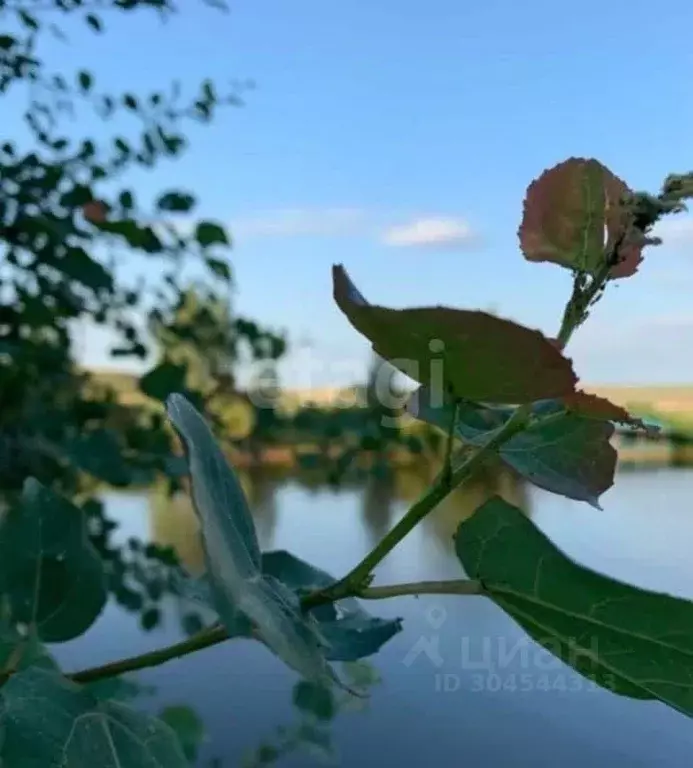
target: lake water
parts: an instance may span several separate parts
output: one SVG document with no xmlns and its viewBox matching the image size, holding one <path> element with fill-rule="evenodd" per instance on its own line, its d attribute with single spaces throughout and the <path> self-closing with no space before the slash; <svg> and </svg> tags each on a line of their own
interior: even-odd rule
<svg viewBox="0 0 693 768">
<path fill-rule="evenodd" d="M 369 661 L 380 677 L 364 709 L 340 712 L 330 727 L 339 765 L 364 767 L 389 765 L 414 766 L 672 766 L 690 765 L 693 754 L 693 721 L 657 703 L 628 700 L 589 685 L 531 643 L 510 619 L 483 597 L 432 597 L 371 601 L 366 606 L 373 614 L 404 617 L 404 630 Z M 564 551 L 583 564 L 638 585 L 693 598 L 693 469 L 660 469 L 618 473 L 616 485 L 603 497 L 603 512 L 519 484 L 505 476 L 451 497 L 392 552 L 377 570 L 376 584 L 462 577 L 450 539 L 460 521 L 494 490 L 520 506 Z M 243 755 L 272 738 L 276 728 L 298 722 L 291 691 L 297 677 L 258 644 L 237 639 L 138 674 L 137 680 L 155 690 L 140 705 L 155 711 L 164 704 L 189 704 L 204 721 L 209 735 L 202 751 L 200 766 L 218 757 L 222 766 L 239 766 Z M 423 480 L 405 474 L 390 482 L 372 481 L 367 486 L 334 490 L 287 480 L 246 480 L 263 549 L 285 548 L 335 575 L 344 575 L 397 520 L 423 488 Z M 152 632 L 141 631 L 137 618 L 111 604 L 87 635 L 53 650 L 67 669 L 84 668 L 166 645 L 182 638 L 176 604 L 168 603 L 163 625 Z M 106 495 L 109 514 L 120 523 L 119 537 L 137 536 L 175 545 L 189 568 L 199 571 L 201 560 L 192 512 L 183 499 L 171 503 L 142 494 Z M 313 766 L 321 763 L 307 751 L 295 751 L 277 763 L 282 766 Z"/>
</svg>

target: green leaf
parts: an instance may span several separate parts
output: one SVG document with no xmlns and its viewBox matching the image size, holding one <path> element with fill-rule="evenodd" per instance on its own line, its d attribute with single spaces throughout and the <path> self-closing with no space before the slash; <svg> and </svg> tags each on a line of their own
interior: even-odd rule
<svg viewBox="0 0 693 768">
<path fill-rule="evenodd" d="M 132 473 L 126 462 L 116 433 L 106 429 L 98 429 L 93 431 L 84 433 L 66 441 L 63 447 L 64 455 L 70 460 L 73 465 L 82 471 L 116 487 L 124 487 L 132 482 Z"/>
<path fill-rule="evenodd" d="M 538 262 L 547 261 L 595 275 L 605 263 L 606 255 L 623 235 L 628 225 L 628 214 L 620 200 L 631 193 L 626 184 L 595 159 L 571 158 L 546 171 L 529 186 L 524 204 L 523 219 L 518 233 L 521 247 L 526 259 Z M 618 255 L 620 263 L 611 270 L 611 277 L 626 277 L 635 273 L 642 258 L 642 245 L 623 244 Z"/>
<path fill-rule="evenodd" d="M 206 260 L 207 267 L 216 275 L 226 282 L 231 282 L 231 270 L 229 265 L 224 260 L 208 257 Z"/>
<path fill-rule="evenodd" d="M 31 14 L 27 12 L 22 9 L 17 12 L 17 17 L 21 20 L 22 24 L 32 31 L 37 31 L 39 28 L 39 24 L 36 18 Z"/>
<path fill-rule="evenodd" d="M 85 20 L 87 24 L 90 28 L 96 32 L 100 32 L 104 29 L 101 21 L 99 17 L 94 14 L 89 13 L 85 16 Z"/>
<path fill-rule="evenodd" d="M 618 694 L 641 699 L 656 699 L 690 716 L 693 712 L 693 603 L 664 594 L 642 590 L 582 567 L 567 557 L 517 508 L 496 497 L 480 507 L 471 518 L 461 524 L 455 538 L 456 552 L 468 576 L 481 582 L 487 595 L 519 624 L 534 640 L 581 674 Z"/>
<path fill-rule="evenodd" d="M 124 219 L 119 221 L 105 221 L 96 223 L 95 226 L 102 231 L 122 237 L 131 247 L 143 250 L 148 253 L 161 253 L 163 250 L 163 246 L 160 240 L 156 235 L 151 227 L 145 226 L 141 226 L 135 221 L 131 219 Z"/>
<path fill-rule="evenodd" d="M 336 265 L 333 269 L 334 297 L 337 304 L 355 328 L 372 342 L 374 351 L 411 378 L 423 384 L 435 387 L 437 397 L 446 390 L 457 398 L 498 403 L 518 404 L 568 395 L 574 392 L 577 381 L 570 361 L 562 355 L 557 346 L 539 332 L 480 311 L 459 310 L 443 307 L 429 307 L 397 310 L 369 304 L 354 286 L 343 267 Z"/>
<path fill-rule="evenodd" d="M 138 102 L 135 96 L 128 93 L 123 95 L 122 100 L 125 107 L 132 111 L 138 111 Z"/>
<path fill-rule="evenodd" d="M 325 642 L 317 630 L 317 623 L 311 616 L 304 616 L 297 598 L 284 584 L 261 572 L 261 555 L 252 518 L 240 484 L 217 444 L 209 428 L 198 412 L 178 393 L 168 398 L 167 409 L 169 417 L 184 443 L 190 469 L 193 503 L 199 519 L 210 587 L 216 608 L 224 625 L 232 632 L 237 625 L 239 611 L 251 620 L 259 637 L 279 658 L 306 678 L 318 682 L 339 682 L 324 656 Z"/>
<path fill-rule="evenodd" d="M 93 76 L 87 71 L 82 70 L 78 74 L 78 80 L 80 87 L 84 92 L 88 92 L 91 88 L 93 83 Z"/>
<path fill-rule="evenodd" d="M 599 496 L 613 485 L 617 454 L 610 441 L 614 431 L 613 424 L 569 412 L 560 401 L 547 400 L 534 403 L 532 410 L 533 420 L 524 431 L 515 435 L 499 449 L 499 456 L 521 475 L 540 488 L 580 501 L 585 501 L 600 510 Z M 475 446 L 485 445 L 493 432 L 503 426 L 512 413 L 512 409 L 487 407 L 462 401 L 458 406 L 456 434 L 464 441 Z M 452 405 L 447 398 L 440 407 L 427 388 L 419 388 L 407 402 L 406 409 L 413 416 L 447 431 L 452 418 Z"/>
<path fill-rule="evenodd" d="M 297 708 L 306 713 L 321 721 L 329 721 L 333 719 L 336 713 L 336 703 L 331 689 L 321 685 L 305 681 L 300 681 L 293 687 L 293 703 Z"/>
<path fill-rule="evenodd" d="M 40 641 L 34 632 L 26 632 L 20 633 L 16 627 L 8 625 L 5 621 L 0 621 L 0 672 L 14 672 L 37 666 L 47 669 L 58 669 L 57 664 L 46 648 Z"/>
<path fill-rule="evenodd" d="M 132 192 L 128 190 L 125 190 L 120 193 L 119 198 L 119 203 L 122 209 L 127 212 L 131 211 L 134 207 L 134 198 Z"/>
<path fill-rule="evenodd" d="M 119 702 L 100 700 L 87 689 L 79 687 L 58 673 L 38 668 L 32 668 L 12 676 L 0 690 L 0 762 L 8 768 L 47 768 L 51 766 L 67 766 L 80 768 L 188 768 L 188 763 L 171 728 L 160 720 L 138 712 Z"/>
<path fill-rule="evenodd" d="M 166 211 L 186 213 L 192 210 L 196 202 L 194 196 L 187 193 L 176 191 L 170 191 L 161 195 L 156 202 L 157 209 L 161 211 Z"/>
<path fill-rule="evenodd" d="M 140 623 L 143 630 L 148 632 L 156 628 L 159 624 L 161 620 L 161 611 L 156 607 L 150 607 L 141 614 Z"/>
<path fill-rule="evenodd" d="M 372 616 L 362 608 L 358 600 L 350 597 L 331 605 L 320 606 L 312 611 L 320 626 L 320 631 L 329 645 L 325 657 L 332 661 L 353 661 L 373 655 L 402 629 L 401 619 L 383 619 Z M 279 580 L 295 592 L 298 596 L 327 587 L 336 581 L 332 576 L 284 550 L 277 550 L 262 554 L 262 568 L 264 572 Z"/>
<path fill-rule="evenodd" d="M 140 378 L 139 387 L 142 392 L 149 397 L 163 402 L 174 392 L 184 390 L 187 372 L 187 366 L 183 364 L 177 364 L 170 361 L 164 361 Z"/>
<path fill-rule="evenodd" d="M 111 273 L 92 257 L 81 247 L 69 247 L 64 257 L 50 264 L 68 277 L 95 291 L 113 291 L 113 277 Z"/>
<path fill-rule="evenodd" d="M 195 232 L 195 238 L 200 245 L 204 247 L 215 245 L 229 245 L 230 243 L 228 236 L 224 228 L 218 224 L 208 221 L 203 221 L 197 224 Z"/>
<path fill-rule="evenodd" d="M 159 718 L 173 730 L 187 759 L 192 763 L 197 760 L 200 746 L 205 738 L 205 727 L 199 717 L 191 707 L 183 705 L 165 707 L 159 714 Z"/>
<path fill-rule="evenodd" d="M 40 638 L 46 642 L 62 642 L 80 636 L 93 624 L 105 605 L 107 596 L 102 561 L 88 538 L 82 511 L 31 478 L 25 482 L 21 503 L 6 512 L 0 523 L 0 592 L 9 600 L 12 621 L 36 627 Z"/>
<path fill-rule="evenodd" d="M 152 694 L 157 690 L 151 686 L 144 686 L 138 682 L 121 675 L 116 677 L 104 678 L 82 685 L 91 695 L 100 700 L 113 700 L 125 703 L 131 701 L 139 696 L 147 694 Z"/>
</svg>

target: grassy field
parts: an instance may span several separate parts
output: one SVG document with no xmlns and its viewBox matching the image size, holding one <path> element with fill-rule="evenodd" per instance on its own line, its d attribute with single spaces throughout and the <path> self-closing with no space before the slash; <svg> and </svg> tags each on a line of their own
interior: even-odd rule
<svg viewBox="0 0 693 768">
<path fill-rule="evenodd" d="M 585 390 L 609 399 L 613 402 L 641 415 L 659 415 L 666 420 L 676 424 L 681 423 L 693 426 L 693 385 L 644 386 L 586 385 Z M 285 390 L 282 397 L 283 405 L 290 411 L 302 405 L 313 404 L 327 407 L 347 404 L 356 400 L 352 391 L 329 388 L 308 390 Z M 137 389 L 137 378 L 127 373 L 108 371 L 92 371 L 96 382 L 113 387 L 118 393 L 124 404 L 142 404 L 148 400 Z"/>
</svg>

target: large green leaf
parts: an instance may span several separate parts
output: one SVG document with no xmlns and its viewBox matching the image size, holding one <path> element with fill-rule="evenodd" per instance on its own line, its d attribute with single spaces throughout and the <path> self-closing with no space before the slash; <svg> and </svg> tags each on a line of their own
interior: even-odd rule
<svg viewBox="0 0 693 768">
<path fill-rule="evenodd" d="M 535 403 L 532 409 L 533 420 L 524 431 L 516 434 L 499 448 L 500 457 L 521 475 L 539 487 L 575 500 L 585 501 L 597 508 L 601 508 L 598 499 L 613 483 L 617 454 L 610 441 L 615 429 L 610 422 L 597 420 L 568 411 L 561 401 L 548 400 Z M 503 426 L 512 413 L 512 409 L 488 407 L 462 401 L 458 406 L 456 434 L 465 441 L 476 446 L 484 445 L 493 431 Z M 408 401 L 406 408 L 412 416 L 447 430 L 452 418 L 453 405 L 446 398 L 440 406 L 426 388 L 419 388 Z"/>
<path fill-rule="evenodd" d="M 13 675 L 0 690 L 0 761 L 4 768 L 57 768 L 64 766 L 76 768 L 185 768 L 189 765 L 173 731 L 163 722 L 115 701 L 103 701 L 54 671 L 34 667 Z"/>
<path fill-rule="evenodd" d="M 317 623 L 312 616 L 304 616 L 295 594 L 279 581 L 261 571 L 261 556 L 253 521 L 243 492 L 239 482 L 215 441 L 210 429 L 195 408 L 182 395 L 174 394 L 167 399 L 168 416 L 185 444 L 191 479 L 193 503 L 199 518 L 210 588 L 216 610 L 230 633 L 237 629 L 239 611 L 250 619 L 263 642 L 283 661 L 306 678 L 318 682 L 338 680 L 327 662 L 324 653 L 326 642 L 319 633 Z"/>
<path fill-rule="evenodd" d="M 472 517 L 460 525 L 455 540 L 457 554 L 469 577 L 480 581 L 487 595 L 522 626 L 533 639 L 583 675 L 619 694 L 641 699 L 657 699 L 688 715 L 693 715 L 693 603 L 673 596 L 642 590 L 587 569 L 568 558 L 518 509 L 495 496 L 479 508 Z"/>
<path fill-rule="evenodd" d="M 47 642 L 60 642 L 72 639 L 84 633 L 101 613 L 107 598 L 104 573 L 100 557 L 88 538 L 82 511 L 63 498 L 56 495 L 32 478 L 25 482 L 21 503 L 9 509 L 0 522 L 0 592 L 7 597 L 13 622 L 35 627 L 40 638 Z"/>
<path fill-rule="evenodd" d="M 484 312 L 435 307 L 392 309 L 369 304 L 355 287 L 343 267 L 336 265 L 333 269 L 334 300 L 354 327 L 371 341 L 375 352 L 414 380 L 433 387 L 438 396 L 447 390 L 455 397 L 488 402 L 515 404 L 568 395 L 574 392 L 577 380 L 570 361 L 562 355 L 557 345 L 537 331 Z"/>
</svg>

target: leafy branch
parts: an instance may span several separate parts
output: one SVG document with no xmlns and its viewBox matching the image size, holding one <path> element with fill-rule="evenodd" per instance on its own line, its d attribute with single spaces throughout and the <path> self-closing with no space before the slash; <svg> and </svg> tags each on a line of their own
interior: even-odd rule
<svg viewBox="0 0 693 768">
<path fill-rule="evenodd" d="M 223 625 L 218 624 L 201 631 L 183 641 L 167 647 L 107 664 L 69 674 L 67 677 L 77 683 L 89 683 L 160 665 L 221 643 L 234 638 Z M 338 599 L 352 597 L 367 600 L 379 600 L 405 596 L 438 595 L 483 595 L 483 587 L 478 581 L 465 580 L 424 581 L 364 588 L 357 592 L 343 595 Z M 326 604 L 327 600 L 316 601 L 313 596 L 309 595 L 301 601 L 306 609 L 318 604 Z"/>
<path fill-rule="evenodd" d="M 125 721 L 130 734 L 159 734 L 155 744 L 138 735 L 136 749 L 119 762 L 137 767 L 155 762 L 179 768 L 185 764 L 180 746 L 162 723 L 97 700 L 89 685 L 173 660 L 237 637 L 259 640 L 315 690 L 338 689 L 359 696 L 364 693 L 340 677 L 333 664 L 370 657 L 401 630 L 401 620 L 373 617 L 361 603 L 419 594 L 478 595 L 495 602 L 539 644 L 578 672 L 619 695 L 658 701 L 693 716 L 693 602 L 633 587 L 587 569 L 569 559 L 520 510 L 494 496 L 459 525 L 453 547 L 467 579 L 372 586 L 375 568 L 444 498 L 476 476 L 490 461 L 502 461 L 540 488 L 596 506 L 614 480 L 615 452 L 610 442 L 616 422 L 647 428 L 621 407 L 583 391 L 564 349 L 611 281 L 636 274 L 645 247 L 656 243 L 650 231 L 658 216 L 682 210 L 683 198 L 693 193 L 688 177 L 670 177 L 659 197 L 637 195 L 598 161 L 572 158 L 543 173 L 528 189 L 518 239 L 527 260 L 552 262 L 570 270 L 575 278 L 557 338 L 482 311 L 439 307 L 392 309 L 367 302 L 341 266 L 333 269 L 334 300 L 354 328 L 371 342 L 375 353 L 418 382 L 406 412 L 441 429 L 446 441 L 442 471 L 401 520 L 340 580 L 285 551 L 261 552 L 247 497 L 211 429 L 183 386 L 171 395 L 161 384 L 161 369 L 145 378 L 144 386 L 166 403 L 167 416 L 182 445 L 206 563 L 206 575 L 195 580 L 179 568 L 167 575 L 174 592 L 215 615 L 207 627 L 171 647 L 66 675 L 41 652 L 40 643 L 67 641 L 83 633 L 99 617 L 107 598 L 109 572 L 86 531 L 86 513 L 36 479 L 25 481 L 19 500 L 0 520 L 0 587 L 7 626 L 0 624 L 0 712 L 17 711 L 14 703 L 31 695 L 33 705 L 65 711 L 59 735 L 36 734 L 34 762 L 49 765 L 74 747 L 73 732 L 86 719 L 99 718 L 110 741 Z M 13 730 L 27 725 L 0 715 L 3 760 L 11 748 Z M 163 209 L 185 209 L 189 200 L 177 194 L 164 200 Z M 92 209 L 94 222 L 108 230 L 108 221 Z M 166 360 L 167 372 L 180 372 L 173 360 Z M 23 644 L 28 625 L 36 642 Z"/>
</svg>

